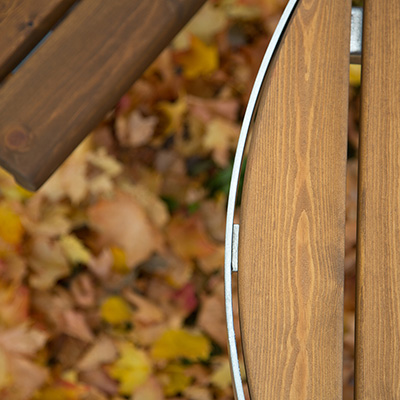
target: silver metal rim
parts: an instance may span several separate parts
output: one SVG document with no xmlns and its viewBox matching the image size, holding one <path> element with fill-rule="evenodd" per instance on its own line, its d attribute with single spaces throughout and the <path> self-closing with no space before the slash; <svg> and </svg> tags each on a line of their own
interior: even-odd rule
<svg viewBox="0 0 400 400">
<path fill-rule="evenodd" d="M 228 339 L 228 344 L 233 382 L 234 395 L 237 400 L 245 400 L 244 393 L 239 364 L 235 335 L 233 314 L 232 293 L 232 278 L 233 226 L 238 184 L 246 142 L 251 122 L 257 107 L 259 94 L 270 63 L 292 15 L 295 8 L 300 0 L 289 0 L 269 44 L 254 83 L 246 110 L 241 129 L 234 161 L 229 193 L 228 197 L 225 242 L 225 264 L 224 269 L 225 291 L 225 304 Z"/>
</svg>

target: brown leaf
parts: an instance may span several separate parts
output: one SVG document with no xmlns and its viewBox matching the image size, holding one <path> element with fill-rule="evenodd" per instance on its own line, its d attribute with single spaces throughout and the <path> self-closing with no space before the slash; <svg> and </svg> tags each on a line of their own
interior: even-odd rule
<svg viewBox="0 0 400 400">
<path fill-rule="evenodd" d="M 105 246 L 117 246 L 124 250 L 128 267 L 132 268 L 149 258 L 152 253 L 161 247 L 161 239 L 160 235 L 149 220 L 144 210 L 133 197 L 125 193 L 118 192 L 113 199 L 104 199 L 99 201 L 88 209 L 88 214 L 92 225 L 100 234 L 99 241 Z"/>
<path fill-rule="evenodd" d="M 195 214 L 191 216 L 187 217 L 182 214 L 178 214 L 172 218 L 167 228 L 168 240 L 174 252 L 183 259 L 189 259 L 200 258 L 210 256 L 217 250 L 217 247 L 209 238 L 205 229 L 203 221 L 200 216 L 200 214 Z"/>
</svg>

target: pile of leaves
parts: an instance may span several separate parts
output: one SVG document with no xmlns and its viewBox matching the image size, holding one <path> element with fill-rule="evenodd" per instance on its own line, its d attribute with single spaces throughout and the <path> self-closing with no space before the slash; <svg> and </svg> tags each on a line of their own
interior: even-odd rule
<svg viewBox="0 0 400 400">
<path fill-rule="evenodd" d="M 0 172 L 0 396 L 3 400 L 98 400 L 113 399 L 152 400 L 180 398 L 198 400 L 233 399 L 227 351 L 223 293 L 223 273 L 225 209 L 233 156 L 244 111 L 259 64 L 284 5 L 284 0 L 222 0 L 209 2 L 120 101 L 101 124 L 37 193 L 32 194 L 19 187 L 5 171 Z M 346 269 L 350 296 L 353 289 L 356 181 L 349 180 L 348 248 Z M 354 307 L 349 300 L 346 306 L 346 384 L 351 392 Z M 354 122 L 352 139 L 356 150 L 357 126 Z M 355 163 L 350 170 L 356 178 Z"/>
</svg>

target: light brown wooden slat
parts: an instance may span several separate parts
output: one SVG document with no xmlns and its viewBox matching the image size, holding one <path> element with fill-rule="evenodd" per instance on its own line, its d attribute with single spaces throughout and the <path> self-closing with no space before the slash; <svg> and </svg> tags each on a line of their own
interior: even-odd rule
<svg viewBox="0 0 400 400">
<path fill-rule="evenodd" d="M 351 0 L 302 0 L 298 6 L 267 81 L 255 123 L 247 163 L 240 220 L 239 259 L 239 302 L 242 338 L 247 376 L 252 400 L 293 400 L 328 399 L 337 400 L 342 398 L 343 297 L 344 259 L 345 197 L 348 97 L 349 43 Z"/>
<path fill-rule="evenodd" d="M 364 22 L 360 150 L 359 159 L 359 194 L 358 233 L 356 319 L 356 399 L 363 400 L 400 399 L 400 188 L 400 2 L 396 0 L 364 0 Z"/>
<path fill-rule="evenodd" d="M 0 0 L 0 81 L 17 66 L 17 65 L 71 6 L 77 0 Z"/>
<path fill-rule="evenodd" d="M 83 0 L 46 41 L 4 85 L 0 92 L 0 163 L 12 173 L 22 185 L 30 189 L 37 189 L 62 162 L 87 134 L 116 103 L 121 96 L 142 73 L 202 4 L 206 0 Z"/>
</svg>

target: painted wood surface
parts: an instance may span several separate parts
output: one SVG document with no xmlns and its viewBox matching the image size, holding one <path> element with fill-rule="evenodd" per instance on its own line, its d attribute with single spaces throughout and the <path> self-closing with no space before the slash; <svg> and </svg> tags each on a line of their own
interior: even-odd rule
<svg viewBox="0 0 400 400">
<path fill-rule="evenodd" d="M 247 374 L 252 400 L 279 400 L 342 399 L 343 298 L 345 207 L 350 20 L 351 0 L 302 0 L 298 6 L 267 80 L 252 134 L 245 178 L 240 219 L 239 260 L 239 302 L 242 336 Z"/>
<path fill-rule="evenodd" d="M 360 400 L 391 399 L 400 399 L 400 188 L 400 2 L 396 0 L 365 0 L 363 51 L 360 154 L 359 159 L 359 196 L 357 274 L 356 323 L 356 398 Z"/>
<path fill-rule="evenodd" d="M 115 104 L 205 1 L 201 0 L 154 0 L 150 1 L 136 0 L 85 0 L 78 5 L 46 41 L 3 86 L 0 91 L 0 164 L 13 173 L 19 182 L 29 189 L 37 189 L 65 159 Z"/>
<path fill-rule="evenodd" d="M 0 0 L 0 82 L 20 62 L 58 20 L 71 6 L 77 0 Z"/>
</svg>

